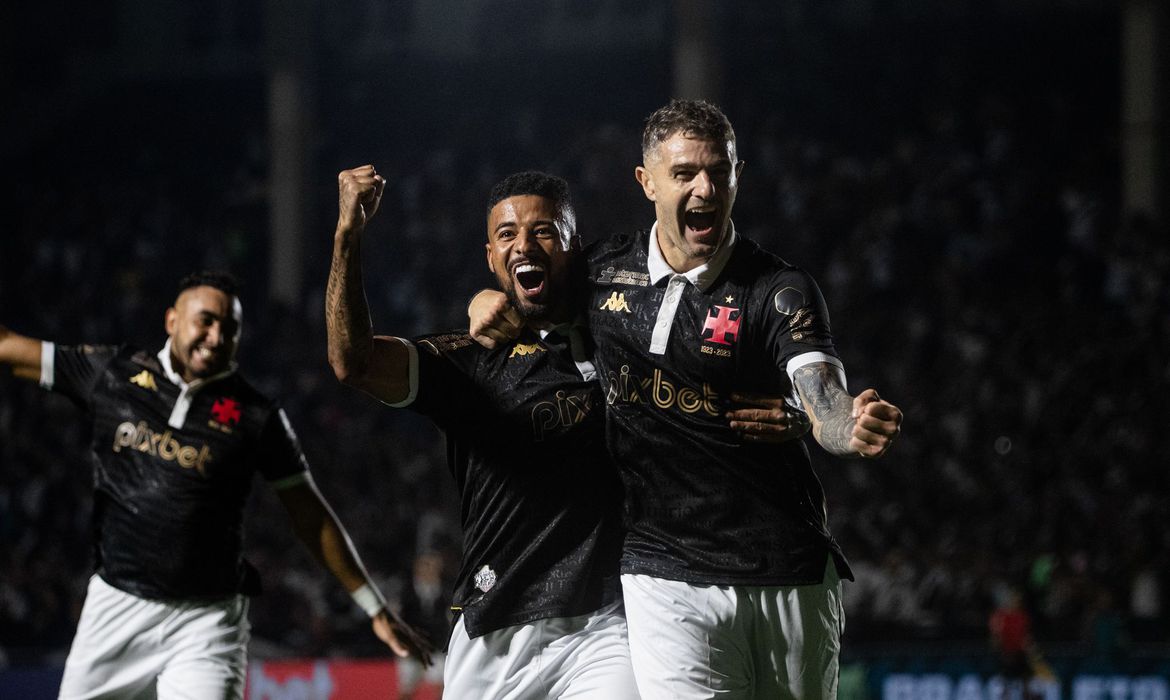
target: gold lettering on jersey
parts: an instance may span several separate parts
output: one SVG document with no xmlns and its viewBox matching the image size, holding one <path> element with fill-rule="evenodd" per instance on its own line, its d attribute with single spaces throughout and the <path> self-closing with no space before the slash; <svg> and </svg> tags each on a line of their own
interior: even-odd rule
<svg viewBox="0 0 1170 700">
<path fill-rule="evenodd" d="M 534 440 L 541 441 L 550 434 L 560 433 L 585 420 L 592 408 L 592 401 L 589 392 L 585 391 L 577 393 L 558 391 L 555 396 L 555 400 L 536 403 L 531 412 Z"/>
<path fill-rule="evenodd" d="M 135 424 L 128 421 L 118 425 L 115 431 L 112 449 L 116 453 L 124 449 L 131 449 L 158 457 L 164 460 L 177 462 L 181 468 L 192 469 L 205 476 L 205 465 L 212 460 L 209 446 L 205 444 L 200 448 L 182 444 L 172 436 L 171 429 L 159 434 L 151 429 L 144 420 Z"/>
<path fill-rule="evenodd" d="M 601 271 L 596 281 L 602 284 L 623 284 L 633 286 L 648 286 L 650 277 L 648 273 L 626 270 L 616 270 L 611 266 Z"/>
<path fill-rule="evenodd" d="M 623 311 L 627 313 L 632 313 L 630 308 L 624 297 L 624 293 L 613 292 L 598 309 L 616 312 Z"/>
<path fill-rule="evenodd" d="M 700 346 L 700 352 L 718 357 L 731 357 L 731 353 L 730 349 L 722 347 L 715 347 L 707 345 Z"/>
<path fill-rule="evenodd" d="M 518 343 L 513 346 L 511 353 L 508 355 L 509 359 L 518 355 L 525 356 L 546 351 L 540 344 L 528 344 Z"/>
<path fill-rule="evenodd" d="M 628 403 L 641 403 L 645 395 L 655 407 L 664 410 L 669 410 L 676 407 L 685 414 L 692 414 L 701 410 L 710 416 L 717 417 L 721 413 L 718 407 L 719 394 L 706 383 L 700 388 L 685 386 L 678 386 L 663 377 L 662 370 L 655 368 L 650 377 L 637 377 L 631 373 L 628 365 L 623 365 L 618 373 L 609 373 L 606 396 L 607 404 Z"/>
<path fill-rule="evenodd" d="M 157 392 L 158 389 L 153 376 L 149 371 L 144 369 L 139 373 L 133 376 L 129 379 L 130 383 L 149 390 Z"/>
</svg>

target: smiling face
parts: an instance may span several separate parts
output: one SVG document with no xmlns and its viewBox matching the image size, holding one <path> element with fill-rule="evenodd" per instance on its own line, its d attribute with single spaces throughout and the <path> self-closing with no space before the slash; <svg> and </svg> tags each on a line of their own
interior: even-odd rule
<svg viewBox="0 0 1170 700">
<path fill-rule="evenodd" d="M 657 238 L 665 259 L 676 272 L 685 272 L 701 265 L 714 254 L 727 235 L 743 163 L 737 160 L 734 142 L 697 137 L 680 130 L 659 143 L 644 155 L 644 163 L 636 169 L 636 176 L 647 198 L 654 202 L 657 219 Z"/>
<path fill-rule="evenodd" d="M 486 250 L 489 269 L 495 274 L 500 290 L 504 292 L 523 319 L 539 327 L 565 321 L 569 303 L 569 266 L 578 240 L 572 234 L 571 212 L 559 211 L 554 200 L 538 195 L 516 195 L 497 202 L 489 212 Z"/>
<path fill-rule="evenodd" d="M 237 298 L 211 286 L 197 286 L 182 291 L 171 309 L 167 309 L 165 321 L 166 330 L 171 340 L 171 361 L 176 372 L 187 382 L 212 376 L 226 370 L 235 356 L 242 328 L 242 306 Z"/>
</svg>

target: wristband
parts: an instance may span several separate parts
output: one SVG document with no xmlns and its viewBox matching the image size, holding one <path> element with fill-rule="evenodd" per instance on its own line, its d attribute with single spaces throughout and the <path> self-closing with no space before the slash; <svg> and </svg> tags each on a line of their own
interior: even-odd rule
<svg viewBox="0 0 1170 700">
<path fill-rule="evenodd" d="M 350 594 L 356 604 L 364 610 L 371 619 L 376 616 L 385 606 L 384 602 L 381 595 L 370 583 L 366 583 L 354 591 Z"/>
</svg>

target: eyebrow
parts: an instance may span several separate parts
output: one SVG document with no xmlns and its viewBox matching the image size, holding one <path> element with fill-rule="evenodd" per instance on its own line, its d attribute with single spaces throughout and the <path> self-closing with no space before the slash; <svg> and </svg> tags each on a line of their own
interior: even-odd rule
<svg viewBox="0 0 1170 700">
<path fill-rule="evenodd" d="M 513 219 L 499 223 L 493 230 L 495 232 L 507 226 L 513 226 L 518 225 Z M 551 219 L 541 219 L 533 222 L 532 226 L 545 225 L 551 225 L 555 226 L 555 220 Z"/>
</svg>

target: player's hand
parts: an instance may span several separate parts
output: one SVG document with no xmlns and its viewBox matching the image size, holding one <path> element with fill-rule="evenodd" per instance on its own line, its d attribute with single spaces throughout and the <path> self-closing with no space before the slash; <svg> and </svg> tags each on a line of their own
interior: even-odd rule
<svg viewBox="0 0 1170 700">
<path fill-rule="evenodd" d="M 468 306 L 469 326 L 469 333 L 475 341 L 484 347 L 490 349 L 505 345 L 518 336 L 523 328 L 523 322 L 516 310 L 510 305 L 505 294 L 494 290 L 483 290 L 474 296 Z"/>
<path fill-rule="evenodd" d="M 415 658 L 425 666 L 429 666 L 433 663 L 431 656 L 434 650 L 433 646 L 427 638 L 405 622 L 393 612 L 383 608 L 377 615 L 372 618 L 372 628 L 376 636 L 388 646 L 398 656 L 404 658 L 409 656 Z"/>
<path fill-rule="evenodd" d="M 863 458 L 876 458 L 882 456 L 889 448 L 900 433 L 903 415 L 900 409 L 879 397 L 875 389 L 867 389 L 853 399 L 852 415 L 855 421 L 850 440 L 850 449 Z"/>
<path fill-rule="evenodd" d="M 385 185 L 385 180 L 376 171 L 373 165 L 366 165 L 343 171 L 338 175 L 339 195 L 339 204 L 338 231 L 350 231 L 363 228 L 374 215 L 378 209 Z"/>
<path fill-rule="evenodd" d="M 810 430 L 811 424 L 807 414 L 787 404 L 783 398 L 739 393 L 732 393 L 730 399 L 736 406 L 725 413 L 732 429 L 737 431 L 745 442 L 781 443 L 802 437 Z"/>
</svg>

